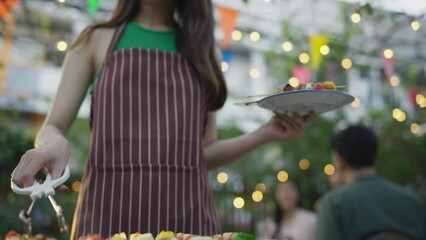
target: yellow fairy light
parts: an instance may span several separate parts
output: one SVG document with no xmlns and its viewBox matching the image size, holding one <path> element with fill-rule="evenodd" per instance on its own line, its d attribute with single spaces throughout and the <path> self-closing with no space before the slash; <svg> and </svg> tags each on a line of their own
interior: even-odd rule
<svg viewBox="0 0 426 240">
<path fill-rule="evenodd" d="M 357 108 L 360 107 L 361 102 L 360 102 L 359 98 L 355 97 L 354 101 L 351 103 L 351 107 L 353 108 Z"/>
<path fill-rule="evenodd" d="M 229 67 L 229 64 L 228 63 L 223 61 L 221 64 L 222 73 L 223 72 L 224 72 L 228 71 Z"/>
<path fill-rule="evenodd" d="M 406 119 L 406 113 L 401 110 L 402 109 L 396 108 L 394 110 L 393 108 L 392 114 L 393 118 L 398 121 L 401 122 L 405 121 Z"/>
<path fill-rule="evenodd" d="M 419 124 L 415 123 L 412 123 L 410 127 L 410 130 L 412 134 L 416 134 L 419 133 L 421 128 Z"/>
<path fill-rule="evenodd" d="M 297 88 L 299 85 L 299 80 L 295 77 L 291 77 L 288 82 L 292 87 Z"/>
<path fill-rule="evenodd" d="M 330 49 L 328 45 L 324 45 L 320 47 L 320 53 L 323 55 L 328 55 L 330 51 Z"/>
<path fill-rule="evenodd" d="M 61 51 L 62 52 L 67 50 L 68 46 L 68 44 L 64 41 L 60 40 L 62 41 L 58 41 L 56 45 L 57 50 Z"/>
<path fill-rule="evenodd" d="M 255 188 L 255 190 L 259 191 L 263 193 L 266 191 L 266 185 L 263 183 L 258 183 Z"/>
<path fill-rule="evenodd" d="M 257 202 L 261 202 L 263 198 L 263 193 L 259 191 L 255 191 L 252 193 L 252 197 L 253 201 Z"/>
<path fill-rule="evenodd" d="M 76 181 L 72 183 L 71 188 L 74 192 L 79 192 L 81 187 L 81 182 L 77 181 Z"/>
<path fill-rule="evenodd" d="M 289 52 L 292 51 L 293 47 L 293 44 L 291 42 L 287 41 L 282 44 L 282 48 L 285 52 Z"/>
<path fill-rule="evenodd" d="M 67 1 L 65 0 L 57 0 L 59 4 L 60 3 L 65 3 Z"/>
<path fill-rule="evenodd" d="M 425 100 L 425 96 L 421 94 L 417 94 L 416 97 L 416 102 L 419 106 L 423 100 L 424 98 Z"/>
<path fill-rule="evenodd" d="M 335 168 L 332 164 L 328 164 L 326 165 L 325 165 L 324 169 L 324 173 L 329 176 L 334 174 L 335 170 Z"/>
<path fill-rule="evenodd" d="M 257 32 L 255 31 L 250 34 L 250 39 L 254 42 L 256 42 L 260 40 L 260 34 Z"/>
<path fill-rule="evenodd" d="M 426 108 L 426 98 L 422 98 L 420 101 L 419 106 L 422 108 Z"/>
<path fill-rule="evenodd" d="M 228 180 L 228 174 L 225 172 L 220 172 L 217 176 L 217 180 L 218 182 L 223 184 L 227 182 Z"/>
<path fill-rule="evenodd" d="M 347 70 L 351 68 L 352 66 L 352 61 L 348 58 L 346 58 L 342 60 L 341 64 L 343 68 Z"/>
<path fill-rule="evenodd" d="M 304 64 L 308 63 L 310 59 L 309 55 L 306 53 L 301 53 L 299 56 L 299 61 Z"/>
<path fill-rule="evenodd" d="M 299 168 L 303 170 L 305 170 L 309 169 L 310 165 L 310 164 L 309 160 L 305 159 L 301 159 L 299 162 Z"/>
<path fill-rule="evenodd" d="M 414 22 L 411 22 L 411 27 L 413 30 L 414 31 L 418 31 L 419 30 L 421 26 L 420 22 L 416 21 L 412 21 Z"/>
<path fill-rule="evenodd" d="M 393 76 L 390 78 L 390 82 L 391 86 L 395 87 L 398 86 L 399 86 L 400 82 L 399 76 L 398 78 L 397 76 Z"/>
<path fill-rule="evenodd" d="M 236 197 L 233 202 L 234 207 L 238 209 L 243 208 L 245 204 L 245 203 L 244 199 L 240 197 Z"/>
<path fill-rule="evenodd" d="M 242 39 L 242 32 L 238 30 L 234 30 L 232 33 L 231 37 L 234 41 L 238 41 Z"/>
<path fill-rule="evenodd" d="M 351 16 L 351 21 L 354 23 L 359 23 L 361 20 L 361 15 L 358 13 L 353 13 Z"/>
<path fill-rule="evenodd" d="M 284 170 L 280 171 L 277 175 L 277 177 L 278 181 L 283 182 L 287 181 L 288 179 L 288 173 L 285 171 Z"/>
<path fill-rule="evenodd" d="M 385 49 L 383 52 L 385 58 L 389 59 L 393 57 L 394 53 L 393 50 L 389 49 Z"/>
<path fill-rule="evenodd" d="M 252 68 L 249 73 L 250 77 L 254 78 L 258 78 L 260 75 L 260 71 L 256 68 Z"/>
</svg>

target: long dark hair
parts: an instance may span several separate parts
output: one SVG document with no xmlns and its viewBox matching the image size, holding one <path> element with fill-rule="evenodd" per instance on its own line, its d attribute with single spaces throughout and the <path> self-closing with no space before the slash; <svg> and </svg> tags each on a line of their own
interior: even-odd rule
<svg viewBox="0 0 426 240">
<path fill-rule="evenodd" d="M 194 68 L 205 87 L 207 95 L 208 110 L 212 111 L 220 109 L 223 106 L 227 96 L 227 90 L 225 80 L 218 61 L 218 57 L 215 50 L 213 9 L 211 0 L 175 0 L 175 9 L 177 18 L 176 31 L 176 45 L 177 49 L 182 56 L 187 59 Z M 72 48 L 77 45 L 90 35 L 93 30 L 99 28 L 114 28 L 125 22 L 132 21 L 137 15 L 140 8 L 140 0 L 119 0 L 116 8 L 110 20 L 92 25 L 86 28 L 79 36 L 73 44 Z"/>
</svg>

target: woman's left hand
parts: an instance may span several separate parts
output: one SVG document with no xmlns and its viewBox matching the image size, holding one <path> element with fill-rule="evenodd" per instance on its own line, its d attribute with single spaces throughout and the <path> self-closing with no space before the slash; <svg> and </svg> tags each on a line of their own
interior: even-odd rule
<svg viewBox="0 0 426 240">
<path fill-rule="evenodd" d="M 286 140 L 296 140 L 301 138 L 305 127 L 306 123 L 314 117 L 314 115 L 312 112 L 304 116 L 301 116 L 297 114 L 287 115 L 281 114 L 277 114 L 270 119 L 269 121 L 264 124 L 258 129 L 258 133 L 262 135 L 266 139 L 270 141 L 277 140 L 285 141 Z"/>
</svg>

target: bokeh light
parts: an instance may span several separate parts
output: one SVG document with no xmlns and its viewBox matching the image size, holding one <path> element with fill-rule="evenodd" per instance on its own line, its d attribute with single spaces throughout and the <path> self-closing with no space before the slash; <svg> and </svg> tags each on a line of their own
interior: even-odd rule
<svg viewBox="0 0 426 240">
<path fill-rule="evenodd" d="M 259 183 L 255 186 L 255 190 L 259 191 L 263 193 L 267 192 L 266 191 L 266 185 L 263 183 Z"/>
<path fill-rule="evenodd" d="M 343 68 L 347 70 L 351 68 L 352 66 L 352 61 L 348 58 L 346 58 L 342 60 L 341 64 Z"/>
<path fill-rule="evenodd" d="M 228 63 L 223 61 L 221 64 L 222 73 L 223 72 L 225 72 L 229 70 L 229 64 Z"/>
<path fill-rule="evenodd" d="M 354 101 L 350 104 L 352 108 L 359 108 L 361 104 L 361 102 L 359 98 L 355 97 Z"/>
<path fill-rule="evenodd" d="M 335 168 L 332 164 L 328 164 L 324 166 L 324 173 L 329 176 L 334 174 L 335 170 Z"/>
<path fill-rule="evenodd" d="M 231 38 L 235 41 L 240 41 L 242 38 L 242 32 L 238 30 L 234 30 L 231 35 Z"/>
<path fill-rule="evenodd" d="M 278 181 L 282 182 L 286 182 L 288 179 L 288 173 L 286 171 L 282 170 L 283 171 L 278 172 L 277 177 Z"/>
<path fill-rule="evenodd" d="M 421 25 L 419 21 L 415 21 L 411 22 L 411 27 L 413 31 L 418 31 L 420 29 Z"/>
<path fill-rule="evenodd" d="M 309 160 L 305 159 L 301 159 L 299 162 L 299 168 L 303 170 L 305 170 L 309 169 L 310 165 L 310 164 Z"/>
<path fill-rule="evenodd" d="M 240 209 L 244 207 L 245 203 L 244 199 L 240 197 L 236 197 L 233 202 L 234 207 L 238 209 Z"/>
<path fill-rule="evenodd" d="M 227 182 L 228 180 L 228 174 L 225 172 L 220 172 L 219 174 L 218 172 L 217 179 L 218 182 L 223 184 Z"/>
<path fill-rule="evenodd" d="M 330 51 L 330 49 L 328 45 L 324 45 L 320 47 L 320 53 L 323 55 L 328 55 Z"/>
<path fill-rule="evenodd" d="M 299 85 L 299 80 L 295 77 L 291 77 L 288 81 L 289 85 L 293 86 L 291 87 L 297 88 Z"/>
<path fill-rule="evenodd" d="M 351 21 L 354 23 L 359 23 L 361 20 L 361 15 L 358 13 L 353 13 L 351 16 Z"/>
<path fill-rule="evenodd" d="M 260 72 L 259 69 L 255 68 L 254 68 L 250 69 L 250 70 L 249 74 L 251 78 L 258 78 L 260 76 Z"/>
<path fill-rule="evenodd" d="M 250 34 L 250 39 L 254 42 L 256 42 L 260 40 L 260 34 L 258 32 L 254 31 L 251 33 Z"/>
<path fill-rule="evenodd" d="M 306 53 L 301 53 L 299 56 L 299 61 L 304 64 L 308 63 L 310 60 L 310 58 L 308 54 Z"/>
<path fill-rule="evenodd" d="M 260 191 L 255 191 L 252 193 L 252 197 L 253 201 L 257 202 L 261 202 L 263 198 L 263 193 Z"/>
<path fill-rule="evenodd" d="M 289 52 L 292 51 L 293 47 L 293 44 L 291 42 L 287 41 L 282 44 L 282 48 L 285 52 Z"/>
</svg>

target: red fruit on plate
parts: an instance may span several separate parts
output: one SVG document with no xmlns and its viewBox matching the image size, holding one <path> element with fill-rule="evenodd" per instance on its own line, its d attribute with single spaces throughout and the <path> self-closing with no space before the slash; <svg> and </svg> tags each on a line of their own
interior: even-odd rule
<svg viewBox="0 0 426 240">
<path fill-rule="evenodd" d="M 12 230 L 8 232 L 5 237 L 5 240 L 15 240 L 20 239 L 21 235 L 15 231 Z"/>
<path fill-rule="evenodd" d="M 316 83 L 313 85 L 313 89 L 317 89 L 318 90 L 322 89 L 326 89 L 323 83 Z"/>
</svg>

